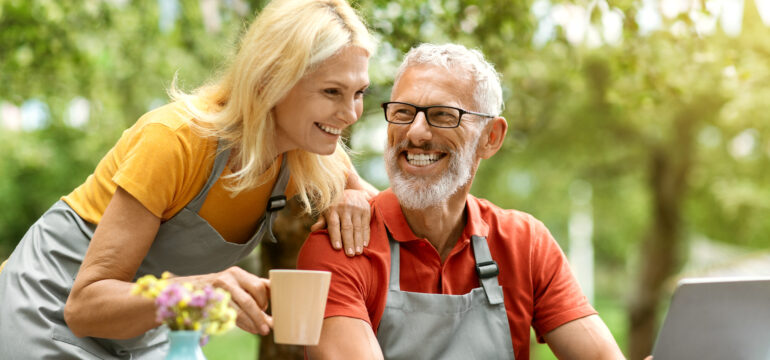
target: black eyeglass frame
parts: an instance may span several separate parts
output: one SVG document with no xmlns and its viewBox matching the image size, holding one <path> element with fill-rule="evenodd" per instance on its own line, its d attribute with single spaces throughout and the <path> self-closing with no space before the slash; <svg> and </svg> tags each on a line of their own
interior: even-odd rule
<svg viewBox="0 0 770 360">
<path fill-rule="evenodd" d="M 458 128 L 464 115 L 469 114 L 489 118 L 494 118 L 494 115 L 487 114 L 469 111 L 456 107 L 444 105 L 440 105 L 426 106 L 424 107 L 405 102 L 385 102 L 381 104 L 386 121 L 393 124 L 404 125 L 412 124 L 420 112 L 423 112 L 427 123 L 431 126 L 439 128 Z M 459 111 L 458 122 L 453 126 L 441 126 L 431 123 L 429 116 L 427 111 L 432 108 L 450 108 Z M 387 108 L 389 104 L 395 104 L 408 105 L 414 107 L 416 110 L 414 116 L 410 122 L 393 122 L 388 119 Z"/>
</svg>

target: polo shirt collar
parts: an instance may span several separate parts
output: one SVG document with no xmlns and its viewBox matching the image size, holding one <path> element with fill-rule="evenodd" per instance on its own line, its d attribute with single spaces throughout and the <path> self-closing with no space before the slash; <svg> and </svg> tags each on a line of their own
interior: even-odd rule
<svg viewBox="0 0 770 360">
<path fill-rule="evenodd" d="M 374 198 L 375 211 L 377 215 L 385 225 L 396 241 L 404 242 L 421 239 L 421 237 L 415 235 L 406 220 L 396 196 L 389 187 Z M 466 242 L 470 242 L 471 235 L 487 236 L 489 232 L 489 226 L 482 216 L 479 204 L 480 200 L 469 194 L 466 198 L 467 222 L 460 241 Z"/>
<path fill-rule="evenodd" d="M 489 231 L 489 225 L 484 219 L 480 206 L 479 205 L 481 200 L 469 194 L 466 197 L 467 222 L 463 234 L 462 241 L 469 243 L 472 235 L 488 237 Z"/>
</svg>

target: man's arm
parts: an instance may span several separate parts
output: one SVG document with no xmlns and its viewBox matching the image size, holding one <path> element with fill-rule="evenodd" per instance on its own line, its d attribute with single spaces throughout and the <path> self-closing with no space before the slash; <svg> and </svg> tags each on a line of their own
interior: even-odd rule
<svg viewBox="0 0 770 360">
<path fill-rule="evenodd" d="M 544 335 L 544 339 L 558 359 L 595 359 L 608 360 L 625 359 L 612 335 L 607 327 L 598 315 L 592 315 L 574 320 L 564 324 Z"/>
<path fill-rule="evenodd" d="M 323 323 L 323 327 L 320 340 L 318 346 L 310 346 L 305 349 L 310 360 L 324 359 L 348 359 L 375 360 L 384 359 L 376 338 L 371 327 L 366 321 L 356 318 L 341 316 L 334 316 L 325 319 Z"/>
</svg>

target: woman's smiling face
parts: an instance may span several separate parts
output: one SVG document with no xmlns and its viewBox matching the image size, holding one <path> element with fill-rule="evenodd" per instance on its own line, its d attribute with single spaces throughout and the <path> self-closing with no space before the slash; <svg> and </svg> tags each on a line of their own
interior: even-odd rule
<svg viewBox="0 0 770 360">
<path fill-rule="evenodd" d="M 343 130 L 359 119 L 363 110 L 363 94 L 369 85 L 368 72 L 368 53 L 363 49 L 349 46 L 341 50 L 336 54 L 320 63 L 314 71 L 304 76 L 274 108 L 276 127 L 276 145 L 279 154 L 296 149 L 300 149 L 313 153 L 324 155 L 333 154 L 336 144 Z"/>
</svg>

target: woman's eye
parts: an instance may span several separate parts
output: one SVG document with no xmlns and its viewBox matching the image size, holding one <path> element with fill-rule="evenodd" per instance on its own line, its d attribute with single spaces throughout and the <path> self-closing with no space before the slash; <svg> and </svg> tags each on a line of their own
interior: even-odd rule
<svg viewBox="0 0 770 360">
<path fill-rule="evenodd" d="M 340 93 L 338 89 L 331 88 L 329 89 L 323 89 L 324 93 L 331 95 L 338 95 Z"/>
</svg>

